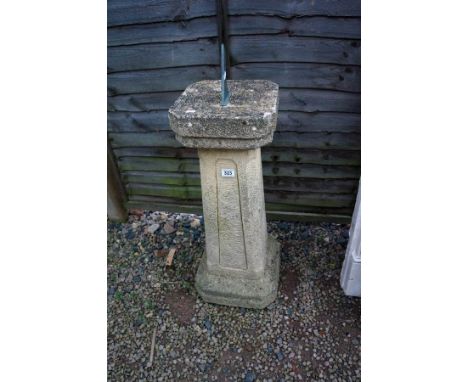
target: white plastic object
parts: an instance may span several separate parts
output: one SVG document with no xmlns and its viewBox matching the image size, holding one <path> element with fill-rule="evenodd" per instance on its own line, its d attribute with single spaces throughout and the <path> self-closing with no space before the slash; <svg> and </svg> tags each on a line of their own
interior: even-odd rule
<svg viewBox="0 0 468 382">
<path fill-rule="evenodd" d="M 361 296 L 361 207 L 360 184 L 359 185 L 358 192 L 349 235 L 349 240 L 343 265 L 340 278 L 340 284 L 345 294 L 349 296 Z"/>
</svg>

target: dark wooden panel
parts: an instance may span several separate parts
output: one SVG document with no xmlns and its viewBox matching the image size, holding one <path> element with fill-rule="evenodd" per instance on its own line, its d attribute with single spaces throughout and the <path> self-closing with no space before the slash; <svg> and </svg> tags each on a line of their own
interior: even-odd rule
<svg viewBox="0 0 468 382">
<path fill-rule="evenodd" d="M 231 36 L 230 41 L 230 48 L 232 64 L 254 62 L 296 62 L 329 63 L 356 65 L 360 64 L 360 43 L 356 41 L 323 38 L 305 37 L 290 37 L 286 35 L 255 35 L 251 36 Z M 219 56 L 217 44 L 217 40 L 213 38 L 191 41 L 108 47 L 108 73 L 122 71 L 141 70 L 198 65 L 219 65 Z"/>
<path fill-rule="evenodd" d="M 122 175 L 124 182 L 129 183 L 144 183 L 164 185 L 191 186 L 200 186 L 200 177 L 199 173 L 173 172 L 140 171 L 123 171 Z"/>
<path fill-rule="evenodd" d="M 360 65 L 360 41 L 355 41 L 323 38 L 305 37 L 290 37 L 287 35 L 254 35 L 252 36 L 234 36 L 230 38 L 231 61 L 233 64 L 251 62 L 300 62 L 323 63 L 330 63 L 356 65 Z"/>
<path fill-rule="evenodd" d="M 358 181 L 354 179 L 328 179 L 306 178 L 300 178 L 268 176 L 269 177 L 264 177 L 264 189 L 270 191 L 296 191 L 308 193 L 335 193 L 356 194 L 358 185 Z"/>
<path fill-rule="evenodd" d="M 196 1 L 186 0 L 162 0 L 158 1 L 152 0 L 109 0 L 107 10 L 107 22 L 108 26 L 135 24 L 166 21 L 181 21 L 199 17 L 216 15 L 216 3 L 211 0 L 200 0 Z"/>
<path fill-rule="evenodd" d="M 159 158 L 151 157 L 125 157 L 118 160 L 119 167 L 121 171 L 147 171 L 170 172 L 188 172 L 199 173 L 199 165 L 198 160 L 194 159 Z"/>
<path fill-rule="evenodd" d="M 174 198 L 187 200 L 201 200 L 202 196 L 201 188 L 197 186 L 181 186 L 171 185 L 153 184 L 131 183 L 126 185 L 126 189 L 129 195 L 141 195 L 154 196 Z"/>
<path fill-rule="evenodd" d="M 288 19 L 279 17 L 256 15 L 258 16 L 232 16 L 228 18 L 228 27 L 230 35 L 283 34 L 291 36 L 301 36 L 360 39 L 360 18 L 314 17 L 305 17 Z M 108 29 L 107 38 L 108 46 L 132 45 L 136 44 L 184 41 L 205 38 L 217 37 L 217 24 L 216 17 L 210 16 L 179 22 L 161 22 L 148 24 L 112 27 Z"/>
<path fill-rule="evenodd" d="M 262 148 L 262 162 L 281 162 L 304 163 L 332 165 L 360 165 L 360 150 L 346 150 L 334 149 L 330 150 L 318 149 L 290 149 L 285 150 L 280 147 L 267 146 Z M 118 148 L 114 149 L 115 154 L 118 158 L 125 157 L 148 157 L 183 158 L 188 158 L 197 159 L 198 157 L 196 149 L 182 147 L 178 148 L 146 147 L 127 147 L 125 148 Z"/>
<path fill-rule="evenodd" d="M 339 193 L 356 194 L 358 183 L 356 179 L 323 179 L 268 176 L 264 178 L 264 189 L 270 191 L 290 191 L 313 192 Z M 141 171 L 124 171 L 122 175 L 124 182 L 131 183 L 182 186 L 200 186 L 200 178 L 199 173 L 169 172 Z"/>
<path fill-rule="evenodd" d="M 183 147 L 177 148 L 150 147 L 126 147 L 124 148 L 115 148 L 114 152 L 117 158 L 126 157 L 158 157 L 181 158 L 191 158 L 198 159 L 197 149 Z"/>
<path fill-rule="evenodd" d="M 110 112 L 107 119 L 108 131 L 115 132 L 158 132 L 161 130 L 170 130 L 168 118 L 168 112 L 164 109 L 159 111 L 143 112 L 134 113 L 126 112 Z"/>
<path fill-rule="evenodd" d="M 265 202 L 270 203 L 293 204 L 297 206 L 339 207 L 353 207 L 355 198 L 353 194 L 342 194 L 303 192 L 277 191 L 265 190 Z M 202 196 L 201 188 L 196 186 L 181 186 L 167 185 L 130 183 L 126 188 L 129 195 L 139 195 L 165 197 L 187 200 L 201 200 Z"/>
<path fill-rule="evenodd" d="M 298 164 L 282 163 L 263 163 L 263 175 L 266 176 L 293 177 L 305 177 L 327 179 L 358 179 L 360 176 L 360 168 L 355 166 L 335 166 L 308 164 Z"/>
<path fill-rule="evenodd" d="M 360 94 L 327 90 L 305 89 L 280 89 L 279 110 L 310 112 L 341 112 L 360 113 Z M 161 93 L 133 94 L 131 95 L 108 97 L 108 107 L 110 111 L 147 111 L 168 109 L 182 92 L 165 92 Z"/>
<path fill-rule="evenodd" d="M 232 80 L 261 79 L 270 80 L 276 83 L 282 88 L 311 88 L 360 92 L 360 68 L 353 66 L 346 66 L 327 64 L 280 62 L 282 63 L 250 63 L 234 65 L 231 69 Z"/>
<path fill-rule="evenodd" d="M 114 148 L 125 147 L 155 147 L 153 146 L 162 147 L 172 147 L 177 148 L 182 146 L 175 138 L 173 131 L 163 131 L 156 134 L 157 133 L 108 133 L 111 140 L 111 143 Z"/>
<path fill-rule="evenodd" d="M 129 45 L 145 43 L 171 42 L 192 40 L 202 38 L 206 38 L 217 37 L 217 24 L 216 17 L 205 17 L 181 22 L 163 22 L 139 25 L 112 27 L 107 30 L 107 42 L 108 46 L 112 46 Z"/>
<path fill-rule="evenodd" d="M 329 148 L 352 149 L 360 149 L 360 134 L 354 133 L 338 133 L 332 132 L 328 133 L 324 132 L 301 133 L 289 132 L 275 132 L 274 139 L 270 146 L 290 148 Z"/>
<path fill-rule="evenodd" d="M 218 66 L 190 66 L 184 67 L 162 69 L 139 71 L 115 73 L 108 75 L 107 80 L 108 90 L 110 94 L 122 94 L 141 93 L 160 92 L 175 91 L 182 92 L 190 84 L 203 80 L 219 80 L 220 70 Z"/>
<path fill-rule="evenodd" d="M 356 17 L 351 18 L 325 17 L 316 16 L 314 17 L 300 17 L 288 18 L 258 15 L 254 16 L 233 16 L 229 17 L 229 34 L 234 35 L 276 34 L 283 33 L 290 36 L 325 37 L 334 38 L 360 39 L 360 18 Z"/>
<path fill-rule="evenodd" d="M 360 175 L 360 54 L 360 0 L 315 1 L 237 0 L 229 2 L 229 28 L 231 35 L 232 79 L 267 79 L 280 84 L 280 109 L 274 143 L 262 148 L 264 184 L 268 216 L 288 220 L 349 221 L 353 208 L 356 189 Z M 146 206 L 157 210 L 201 212 L 197 150 L 181 147 L 168 127 L 167 109 L 190 83 L 207 79 L 217 79 L 219 75 L 216 22 L 216 3 L 211 0 L 110 0 L 108 15 L 109 72 L 108 81 L 108 131 L 123 179 L 130 192 L 128 206 Z"/>
<path fill-rule="evenodd" d="M 280 110 L 311 112 L 328 111 L 360 113 L 360 94 L 352 93 L 347 93 L 336 91 L 305 89 L 280 89 L 279 94 L 279 106 Z"/>
<path fill-rule="evenodd" d="M 315 132 L 323 131 L 332 132 L 353 132 L 357 133 L 361 131 L 360 127 L 361 121 L 361 115 L 357 113 L 323 112 L 315 112 L 280 111 L 278 114 L 277 127 L 277 131 Z"/>
<path fill-rule="evenodd" d="M 271 80 L 283 88 L 309 88 L 360 92 L 360 68 L 352 66 L 347 67 L 338 65 L 301 63 L 248 63 L 235 65 L 231 69 L 232 80 L 260 79 Z M 188 85 L 201 80 L 218 80 L 220 71 L 219 66 L 189 66 L 184 67 L 114 73 L 109 74 L 107 80 L 109 94 L 114 95 L 119 94 L 142 93 L 174 91 L 183 91 Z"/>
<path fill-rule="evenodd" d="M 358 179 L 360 175 L 360 168 L 356 166 L 311 164 L 283 162 L 265 162 L 263 165 L 263 176 L 275 176 L 298 177 L 300 178 L 307 177 L 323 179 L 338 179 L 342 178 L 351 179 Z M 198 160 L 193 159 L 160 158 L 150 157 L 124 157 L 119 160 L 118 164 L 121 171 L 145 171 L 168 172 L 188 172 L 199 173 L 199 167 Z"/>
<path fill-rule="evenodd" d="M 164 1 L 144 0 L 109 0 L 107 22 L 109 26 L 168 21 L 176 21 L 187 20 L 199 17 L 216 15 L 216 3 L 211 0 L 200 0 L 196 1 L 186 0 L 173 1 L 169 0 Z M 270 15 L 288 18 L 296 16 L 360 16 L 360 0 L 318 0 L 312 1 L 290 0 L 286 1 L 282 0 L 237 0 L 228 2 L 228 14 L 233 15 Z"/>
<path fill-rule="evenodd" d="M 180 67 L 194 65 L 219 65 L 219 57 L 217 39 L 202 39 L 194 41 L 136 45 L 116 47 L 109 47 L 107 51 L 108 53 L 108 72 L 150 69 L 174 67 Z"/>
<path fill-rule="evenodd" d="M 163 110 L 168 110 L 182 92 L 180 90 L 175 92 L 166 92 L 142 94 L 137 94 L 119 95 L 108 97 L 108 111 L 140 111 Z"/>
<path fill-rule="evenodd" d="M 274 141 L 268 146 L 290 148 L 319 148 L 360 149 L 360 134 L 354 133 L 324 133 L 322 132 L 316 133 L 275 132 Z M 173 131 L 161 131 L 157 133 L 110 133 L 111 142 L 113 147 L 151 147 L 155 146 L 164 147 L 183 147 L 175 138 Z"/>
</svg>

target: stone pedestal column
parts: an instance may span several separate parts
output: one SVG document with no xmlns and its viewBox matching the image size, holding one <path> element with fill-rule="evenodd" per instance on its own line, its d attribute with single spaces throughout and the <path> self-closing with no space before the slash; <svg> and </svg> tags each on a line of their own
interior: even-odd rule
<svg viewBox="0 0 468 382">
<path fill-rule="evenodd" d="M 276 299 L 279 274 L 279 244 L 267 234 L 260 147 L 272 141 L 277 119 L 278 85 L 268 81 L 229 81 L 230 103 L 224 107 L 220 105 L 220 81 L 202 81 L 189 86 L 178 99 L 169 111 L 170 124 L 178 139 L 184 146 L 198 148 L 200 167 L 206 238 L 206 250 L 196 277 L 196 289 L 205 301 L 228 305 L 253 308 L 264 308 Z"/>
</svg>

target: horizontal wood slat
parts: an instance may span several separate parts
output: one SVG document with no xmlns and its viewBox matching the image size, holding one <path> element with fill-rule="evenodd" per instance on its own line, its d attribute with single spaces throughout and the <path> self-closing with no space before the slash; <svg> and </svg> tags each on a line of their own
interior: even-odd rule
<svg viewBox="0 0 468 382">
<path fill-rule="evenodd" d="M 232 16 L 228 18 L 228 28 L 230 35 L 286 34 L 292 36 L 322 37 L 356 39 L 360 39 L 360 18 L 354 17 L 333 18 L 320 16 L 295 18 L 289 19 L 278 17 L 256 15 L 258 16 Z M 108 46 L 115 46 L 167 42 L 172 42 L 217 37 L 217 22 L 215 16 L 209 16 L 180 22 L 162 22 L 139 25 L 121 26 L 112 27 L 107 30 Z"/>
<path fill-rule="evenodd" d="M 360 150 L 344 150 L 338 149 L 328 150 L 305 148 L 307 149 L 289 149 L 285 150 L 280 147 L 267 146 L 262 148 L 262 162 L 281 162 L 304 163 L 332 165 L 360 165 Z M 147 147 L 125 147 L 114 149 L 115 154 L 118 158 L 125 157 L 143 157 L 182 158 L 187 158 L 198 159 L 197 150 L 183 147 L 177 148 Z"/>
<path fill-rule="evenodd" d="M 331 63 L 349 65 L 360 65 L 360 42 L 347 40 L 309 37 L 292 37 L 285 35 L 249 35 L 247 36 L 231 36 L 230 41 L 231 60 L 233 64 L 253 62 L 294 62 Z M 190 41 L 122 46 L 108 48 L 108 73 L 114 72 L 188 66 L 193 65 L 219 65 L 219 56 L 217 39 L 213 38 Z"/>
<path fill-rule="evenodd" d="M 164 1 L 144 0 L 109 0 L 108 7 L 107 22 L 108 26 L 148 23 L 155 22 L 188 20 L 199 17 L 212 16 L 216 15 L 216 3 L 211 0 L 200 0 L 196 1 L 186 0 L 168 0 Z M 227 10 L 229 15 L 269 15 L 287 18 L 307 16 L 360 16 L 360 0 L 337 0 L 331 1 L 327 0 L 303 1 L 293 0 L 285 1 L 259 0 L 236 0 L 227 3 Z"/>
<path fill-rule="evenodd" d="M 323 179 L 268 176 L 264 178 L 264 189 L 270 191 L 294 191 L 309 192 L 340 193 L 355 194 L 357 190 L 357 184 L 355 179 Z M 136 183 L 145 184 L 181 186 L 196 186 L 200 187 L 200 177 L 199 173 L 167 172 L 129 171 L 124 171 L 122 174 L 123 180 L 128 184 Z"/>
<path fill-rule="evenodd" d="M 231 66 L 231 78 L 235 80 L 258 79 L 270 80 L 276 83 L 282 88 L 309 88 L 360 92 L 360 67 L 323 64 L 297 63 L 248 63 Z M 185 67 L 114 73 L 108 75 L 108 91 L 110 95 L 122 94 L 176 91 L 182 92 L 189 84 L 203 80 L 218 80 L 220 71 L 219 66 L 188 66 Z"/>
<path fill-rule="evenodd" d="M 263 176 L 305 177 L 328 179 L 338 179 L 342 178 L 351 179 L 358 179 L 360 175 L 360 169 L 358 166 L 336 165 L 325 165 L 305 163 L 275 162 L 265 162 L 263 165 Z M 199 162 L 195 159 L 158 158 L 150 157 L 124 157 L 119 160 L 118 164 L 121 171 L 145 171 L 168 172 L 186 172 L 199 173 Z"/>
<path fill-rule="evenodd" d="M 268 203 L 293 204 L 297 206 L 303 205 L 306 206 L 329 207 L 352 207 L 354 203 L 354 194 L 338 194 L 319 192 L 321 193 L 286 191 L 272 191 L 265 188 L 265 201 Z M 167 197 L 188 200 L 197 200 L 201 201 L 202 195 L 201 188 L 196 186 L 178 186 L 170 185 L 148 184 L 132 183 L 125 186 L 129 195 L 139 195 L 163 197 Z"/>
<path fill-rule="evenodd" d="M 316 148 L 333 149 L 331 148 L 358 150 L 360 147 L 360 134 L 352 133 L 319 132 L 315 133 L 277 132 L 276 131 L 273 142 L 269 145 L 274 147 L 295 148 Z M 163 147 L 172 147 L 177 148 L 182 146 L 175 138 L 175 134 L 171 131 L 161 131 L 157 133 L 110 133 L 111 142 L 114 148 L 125 147 L 150 147 L 154 146 Z"/>
</svg>

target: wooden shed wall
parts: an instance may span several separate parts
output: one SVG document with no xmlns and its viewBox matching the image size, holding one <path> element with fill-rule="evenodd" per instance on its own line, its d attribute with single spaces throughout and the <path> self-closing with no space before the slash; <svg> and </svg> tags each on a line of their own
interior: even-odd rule
<svg viewBox="0 0 468 382">
<path fill-rule="evenodd" d="M 280 84 L 280 95 L 278 123 L 273 143 L 262 148 L 266 208 L 270 217 L 313 220 L 350 221 L 360 176 L 360 0 L 318 0 L 314 2 L 297 0 L 229 0 L 228 5 L 232 79 L 268 79 Z M 199 170 L 196 150 L 185 148 L 178 143 L 168 125 L 167 110 L 188 84 L 205 79 L 219 79 L 219 62 L 215 0 L 108 0 L 108 134 L 128 196 L 128 206 L 184 212 L 201 212 L 201 200 Z"/>
</svg>

